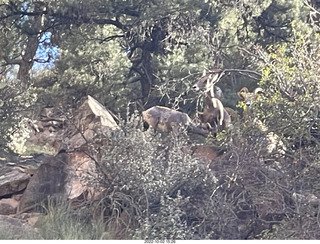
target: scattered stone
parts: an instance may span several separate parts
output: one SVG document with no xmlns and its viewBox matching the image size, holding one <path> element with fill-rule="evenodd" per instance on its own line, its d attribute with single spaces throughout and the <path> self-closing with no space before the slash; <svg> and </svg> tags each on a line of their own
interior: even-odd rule
<svg viewBox="0 0 320 244">
<path fill-rule="evenodd" d="M 36 229 L 27 224 L 26 222 L 17 218 L 15 218 L 7 216 L 1 216 L 0 214 L 0 239 L 12 240 L 31 239 L 43 239 Z"/>
<path fill-rule="evenodd" d="M 0 199 L 0 215 L 9 215 L 14 214 L 16 213 L 19 202 L 13 198 L 2 198 L 4 199 Z"/>
</svg>

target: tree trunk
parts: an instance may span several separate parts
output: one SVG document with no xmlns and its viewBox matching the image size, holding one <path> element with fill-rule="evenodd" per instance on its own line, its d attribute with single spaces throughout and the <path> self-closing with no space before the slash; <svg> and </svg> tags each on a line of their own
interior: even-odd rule
<svg viewBox="0 0 320 244">
<path fill-rule="evenodd" d="M 31 24 L 30 25 L 32 26 L 31 33 L 28 33 L 28 36 L 26 45 L 21 60 L 19 60 L 19 67 L 18 74 L 17 78 L 22 81 L 28 81 L 30 78 L 30 72 L 33 66 L 34 62 L 34 58 L 36 54 L 39 44 L 39 40 L 41 36 L 41 31 L 43 26 L 43 22 L 42 19 L 43 15 L 37 15 L 33 16 L 29 16 Z M 35 3 L 35 12 L 39 12 L 44 10 L 45 6 L 41 3 Z"/>
<path fill-rule="evenodd" d="M 142 65 L 141 69 L 143 76 L 142 74 L 140 82 L 141 86 L 141 91 L 143 99 L 143 103 L 146 103 L 148 100 L 150 94 L 151 88 L 152 83 L 153 85 L 153 77 L 154 79 L 153 71 L 151 65 L 151 55 L 149 51 L 143 50 L 142 57 Z"/>
</svg>

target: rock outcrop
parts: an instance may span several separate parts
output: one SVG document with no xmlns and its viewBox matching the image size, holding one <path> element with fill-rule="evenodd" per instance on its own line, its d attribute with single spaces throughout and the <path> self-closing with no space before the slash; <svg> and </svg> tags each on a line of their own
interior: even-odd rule
<svg viewBox="0 0 320 244">
<path fill-rule="evenodd" d="M 0 176 L 0 197 L 4 197 L 4 196 L 19 192 L 25 189 L 28 184 L 31 177 L 31 176 L 23 172 L 22 172 L 17 169 L 10 169 L 13 170 L 6 173 L 5 173 Z"/>
<path fill-rule="evenodd" d="M 50 144 L 61 144 L 60 151 L 54 156 L 48 156 L 43 163 L 35 173 L 23 194 L 18 210 L 20 212 L 34 210 L 38 203 L 45 201 L 49 197 L 56 197 L 72 201 L 85 196 L 87 198 L 93 197 L 95 193 L 92 187 L 89 187 L 87 183 L 97 175 L 96 168 L 96 164 L 99 160 L 99 145 L 93 144 L 95 138 L 103 133 L 107 133 L 119 129 L 117 124 L 108 110 L 96 100 L 89 95 L 77 109 L 73 111 L 69 118 L 63 121 L 64 125 L 55 128 L 57 137 L 55 143 L 50 137 Z M 48 117 L 55 117 L 51 111 L 44 114 Z M 64 131 L 63 136 L 61 132 L 57 132 L 59 128 Z"/>
<path fill-rule="evenodd" d="M 32 136 L 30 138 L 29 143 L 39 143 L 42 145 L 51 146 L 55 155 L 39 154 L 29 158 L 18 158 L 14 162 L 10 161 L 6 161 L 2 162 L 3 168 L 0 175 L 0 215 L 14 216 L 21 219 L 7 218 L 3 218 L 3 223 L 7 221 L 7 225 L 14 230 L 13 237 L 15 239 L 25 238 L 15 234 L 15 230 L 24 234 L 24 227 L 30 223 L 35 224 L 37 217 L 34 217 L 35 212 L 39 212 L 49 199 L 68 200 L 72 207 L 76 207 L 85 200 L 97 199 L 103 189 L 94 184 L 98 182 L 98 168 L 101 158 L 100 149 L 103 143 L 100 139 L 111 137 L 113 132 L 120 129 L 115 120 L 113 115 L 96 100 L 88 95 L 82 102 L 80 106 L 76 109 L 71 110 L 66 114 L 52 108 L 43 109 L 40 119 L 36 125 L 30 126 Z M 193 150 L 194 155 L 209 164 L 219 154 L 211 148 L 200 146 Z M 22 216 L 24 221 L 21 220 Z"/>
<path fill-rule="evenodd" d="M 66 152 L 60 152 L 57 156 L 53 157 L 53 156 L 47 158 L 46 162 L 41 165 L 35 174 L 31 179 L 25 191 L 24 192 L 19 205 L 18 213 L 36 208 L 38 203 L 45 201 L 49 197 L 63 197 L 65 192 L 66 175 L 67 173 L 65 169 L 68 162 L 68 156 Z"/>
<path fill-rule="evenodd" d="M 46 201 L 48 197 L 60 198 L 75 201 L 80 198 L 94 198 L 97 193 L 87 182 L 97 177 L 96 166 L 100 158 L 99 145 L 95 144 L 95 138 L 103 133 L 110 133 L 115 130 L 119 129 L 114 117 L 107 109 L 91 96 L 87 96 L 77 109 L 70 110 L 66 113 L 59 109 L 53 108 L 43 108 L 36 124 L 30 125 L 30 137 L 28 143 L 32 143 L 50 146 L 56 151 L 56 155 L 47 155 L 41 154 L 28 159 L 20 158 L 13 162 L 4 161 L 0 176 L 0 214 L 6 215 L 37 210 L 39 203 Z M 15 197 L 19 194 L 22 193 L 22 197 Z"/>
</svg>

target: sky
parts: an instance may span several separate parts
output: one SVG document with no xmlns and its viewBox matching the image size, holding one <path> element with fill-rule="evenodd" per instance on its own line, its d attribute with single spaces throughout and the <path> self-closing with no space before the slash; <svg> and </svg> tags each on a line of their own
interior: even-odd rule
<svg viewBox="0 0 320 244">
<path fill-rule="evenodd" d="M 45 32 L 42 36 L 39 42 L 39 46 L 35 56 L 35 59 L 37 59 L 45 61 L 48 59 L 48 55 L 50 55 L 52 57 L 49 62 L 43 63 L 39 62 L 35 62 L 33 66 L 33 70 L 40 70 L 44 68 L 51 68 L 54 66 L 54 62 L 56 59 L 58 55 L 58 48 L 54 46 L 52 46 L 50 39 L 52 34 L 50 33 L 52 32 Z"/>
</svg>

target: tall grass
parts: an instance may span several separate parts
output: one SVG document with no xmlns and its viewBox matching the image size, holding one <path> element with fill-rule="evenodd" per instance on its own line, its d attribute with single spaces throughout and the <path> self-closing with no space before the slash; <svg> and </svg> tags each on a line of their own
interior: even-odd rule
<svg viewBox="0 0 320 244">
<path fill-rule="evenodd" d="M 44 239 L 51 240 L 95 240 L 109 237 L 104 234 L 104 226 L 102 221 L 92 221 L 92 214 L 90 213 L 88 208 L 75 210 L 72 210 L 70 206 L 66 201 L 55 202 L 49 199 L 49 203 L 44 207 L 45 211 L 45 215 L 39 219 L 36 225 L 40 233 Z"/>
</svg>

